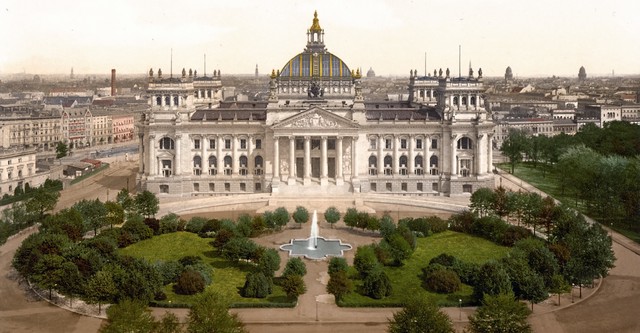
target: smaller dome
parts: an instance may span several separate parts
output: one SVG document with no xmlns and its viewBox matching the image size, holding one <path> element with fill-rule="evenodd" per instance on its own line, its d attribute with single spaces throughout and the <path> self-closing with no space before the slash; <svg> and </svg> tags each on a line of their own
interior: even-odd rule
<svg viewBox="0 0 640 333">
<path fill-rule="evenodd" d="M 371 66 L 370 68 L 367 72 L 366 76 L 369 78 L 375 77 L 375 73 L 373 69 L 372 68 Z"/>
</svg>

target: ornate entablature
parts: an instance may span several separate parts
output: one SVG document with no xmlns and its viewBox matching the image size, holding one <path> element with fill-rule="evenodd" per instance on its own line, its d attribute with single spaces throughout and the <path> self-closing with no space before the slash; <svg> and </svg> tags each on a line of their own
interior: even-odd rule
<svg viewBox="0 0 640 333">
<path fill-rule="evenodd" d="M 328 131 L 338 133 L 336 132 L 348 133 L 352 134 L 359 129 L 360 126 L 348 119 L 342 117 L 319 107 L 315 107 L 302 112 L 275 124 L 271 127 L 274 133 L 285 132 L 289 132 L 292 130 L 300 130 L 301 132 L 312 133 L 317 131 L 324 132 Z"/>
</svg>

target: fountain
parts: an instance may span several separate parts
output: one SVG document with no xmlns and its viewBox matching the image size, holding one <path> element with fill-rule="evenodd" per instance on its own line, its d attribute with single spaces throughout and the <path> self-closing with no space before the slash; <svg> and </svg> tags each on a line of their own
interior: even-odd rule
<svg viewBox="0 0 640 333">
<path fill-rule="evenodd" d="M 316 260 L 320 260 L 330 256 L 343 256 L 344 251 L 352 249 L 351 244 L 343 244 L 340 239 L 326 239 L 319 236 L 319 230 L 317 218 L 317 211 L 314 210 L 312 218 L 311 230 L 309 238 L 305 239 L 293 239 L 288 243 L 280 246 L 280 250 L 288 251 L 290 256 L 303 256 L 309 259 Z"/>
</svg>

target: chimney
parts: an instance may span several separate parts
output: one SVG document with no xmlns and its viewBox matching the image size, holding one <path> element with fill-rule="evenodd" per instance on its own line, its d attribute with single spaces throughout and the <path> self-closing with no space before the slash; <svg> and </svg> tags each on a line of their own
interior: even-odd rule
<svg viewBox="0 0 640 333">
<path fill-rule="evenodd" d="M 116 85 L 115 87 L 116 81 L 116 69 L 112 69 L 111 72 L 111 96 L 115 96 L 116 94 Z"/>
</svg>

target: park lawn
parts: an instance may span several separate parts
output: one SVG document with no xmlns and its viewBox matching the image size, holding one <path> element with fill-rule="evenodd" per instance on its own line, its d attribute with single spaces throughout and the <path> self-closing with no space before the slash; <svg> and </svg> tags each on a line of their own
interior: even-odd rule
<svg viewBox="0 0 640 333">
<path fill-rule="evenodd" d="M 274 286 L 273 293 L 264 299 L 246 298 L 240 296 L 239 289 L 243 287 L 247 273 L 251 271 L 253 265 L 248 263 L 234 263 L 218 256 L 213 247 L 209 243 L 213 240 L 208 238 L 202 238 L 195 234 L 188 232 L 176 232 L 152 237 L 151 239 L 144 240 L 119 250 L 121 254 L 145 259 L 151 262 L 177 260 L 185 256 L 199 256 L 205 264 L 211 265 L 213 269 L 212 282 L 207 288 L 226 296 L 231 303 L 268 303 L 272 302 L 279 303 L 288 302 L 285 292 L 278 286 Z M 181 304 L 190 304 L 194 296 L 180 295 L 173 292 L 172 284 L 162 287 L 167 296 L 166 303 Z"/>
<path fill-rule="evenodd" d="M 450 231 L 447 231 L 423 238 L 418 238 L 417 248 L 410 258 L 400 267 L 388 267 L 384 268 L 392 284 L 392 295 L 381 300 L 377 300 L 352 292 L 345 296 L 341 305 L 349 307 L 366 307 L 399 306 L 405 302 L 409 296 L 417 296 L 425 298 L 441 306 L 458 306 L 460 298 L 465 305 L 471 303 L 472 287 L 463 284 L 460 291 L 450 294 L 439 294 L 428 291 L 422 286 L 422 268 L 427 266 L 431 259 L 443 253 L 447 253 L 461 260 L 480 264 L 493 259 L 499 259 L 507 255 L 511 248 L 498 245 L 484 239 L 466 234 Z M 362 281 L 358 280 L 355 284 L 356 291 L 361 285 Z"/>
</svg>

